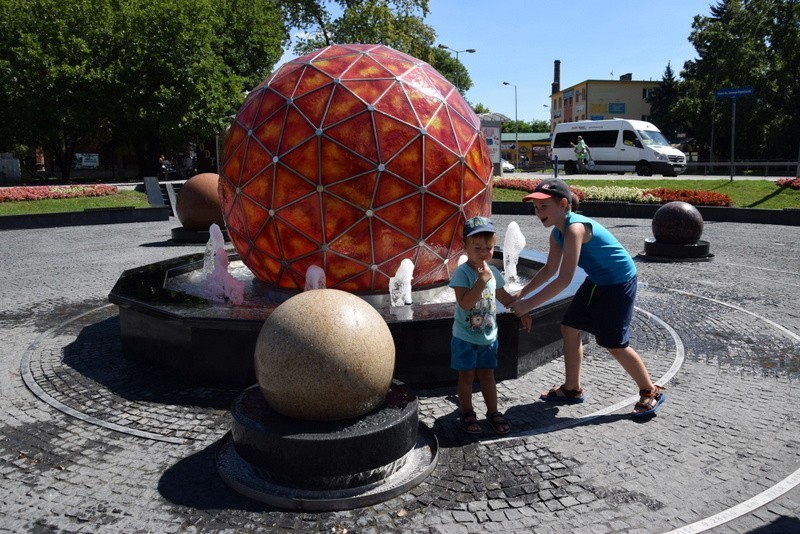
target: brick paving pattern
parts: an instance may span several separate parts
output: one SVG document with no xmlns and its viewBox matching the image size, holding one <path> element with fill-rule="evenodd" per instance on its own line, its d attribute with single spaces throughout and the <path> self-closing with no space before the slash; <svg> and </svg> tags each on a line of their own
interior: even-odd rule
<svg viewBox="0 0 800 534">
<path fill-rule="evenodd" d="M 191 387 L 163 379 L 158 370 L 122 358 L 116 309 L 105 297 L 123 270 L 202 249 L 168 242 L 176 221 L 0 232 L 4 260 L 0 275 L 0 328 L 4 334 L 0 352 L 0 532 L 444 532 L 667 532 L 719 514 L 773 487 L 800 469 L 800 427 L 796 410 L 800 372 L 800 235 L 794 227 L 706 222 L 704 236 L 716 258 L 708 263 L 638 263 L 641 284 L 632 340 L 655 378 L 666 377 L 669 397 L 656 418 L 643 423 L 628 416 L 636 389 L 618 365 L 593 343 L 587 344 L 584 377 L 586 403 L 559 407 L 537 401 L 539 392 L 563 379 L 560 359 L 498 386 L 500 404 L 514 428 L 509 436 L 498 439 L 484 421 L 484 434 L 474 439 L 458 429 L 454 387 L 419 391 L 420 417 L 439 437 L 439 463 L 429 478 L 404 495 L 373 506 L 346 511 L 317 513 L 285 512 L 245 498 L 227 487 L 216 473 L 215 445 L 230 428 L 228 406 L 237 392 Z M 800 488 L 796 487 L 714 530 L 721 532 L 800 532 Z M 650 235 L 650 220 L 600 219 L 635 256 Z M 516 219 L 532 248 L 544 250 L 548 233 L 531 216 L 494 216 L 499 229 Z M 476 394 L 476 412 L 486 412 Z"/>
</svg>

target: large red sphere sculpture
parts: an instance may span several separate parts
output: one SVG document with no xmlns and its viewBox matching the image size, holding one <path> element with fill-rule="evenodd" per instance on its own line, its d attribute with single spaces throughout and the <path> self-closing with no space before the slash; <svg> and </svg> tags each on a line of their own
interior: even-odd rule
<svg viewBox="0 0 800 534">
<path fill-rule="evenodd" d="M 468 217 L 490 214 L 492 167 L 478 118 L 451 83 L 423 61 L 381 45 L 338 45 L 327 47 L 286 63 L 248 95 L 226 135 L 219 189 L 229 236 L 242 260 L 260 281 L 289 290 L 302 290 L 307 269 L 314 264 L 324 268 L 328 287 L 351 291 L 387 291 L 389 278 L 394 276 L 403 258 L 414 262 L 414 287 L 436 285 L 448 280 L 463 249 L 461 227 Z"/>
</svg>

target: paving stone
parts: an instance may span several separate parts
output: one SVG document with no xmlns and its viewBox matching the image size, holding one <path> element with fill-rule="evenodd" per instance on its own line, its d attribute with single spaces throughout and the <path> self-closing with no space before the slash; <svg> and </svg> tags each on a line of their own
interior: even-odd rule
<svg viewBox="0 0 800 534">
<path fill-rule="evenodd" d="M 224 485 L 216 474 L 212 450 L 229 425 L 227 408 L 234 392 L 175 387 L 152 370 L 133 366 L 120 355 L 118 312 L 105 301 L 109 290 L 124 269 L 202 250 L 202 245 L 177 247 L 167 241 L 173 222 L 0 232 L 6 254 L 0 274 L 0 327 L 5 335 L 0 354 L 0 502 L 0 532 L 58 531 L 265 532 L 284 530 L 331 532 L 456 532 L 499 531 L 574 532 L 667 531 L 717 514 L 767 489 L 796 470 L 800 431 L 794 408 L 800 369 L 800 313 L 796 308 L 800 239 L 796 227 L 707 222 L 704 234 L 716 256 L 712 262 L 668 264 L 638 262 L 640 286 L 631 340 L 655 378 L 667 375 L 676 361 L 676 335 L 683 348 L 683 361 L 667 385 L 669 398 L 656 418 L 641 424 L 628 419 L 629 405 L 615 413 L 592 415 L 637 393 L 633 383 L 593 340 L 585 345 L 584 378 L 587 400 L 579 406 L 552 406 L 537 401 L 537 392 L 563 380 L 563 363 L 557 359 L 520 378 L 498 383 L 498 395 L 515 428 L 509 440 L 488 435 L 469 443 L 441 448 L 439 465 L 425 482 L 406 494 L 371 507 L 332 513 L 285 512 L 248 500 Z M 774 501 L 726 524 L 722 529 L 741 532 L 769 529 L 796 530 L 800 507 L 800 489 L 796 487 Z M 182 444 L 159 442 L 101 427 L 59 412 L 25 387 L 18 371 L 23 357 L 44 393 L 73 409 L 134 429 L 186 439 Z M 454 413 L 453 389 L 420 391 L 420 419 L 430 426 Z M 649 220 L 601 219 L 634 255 L 650 235 Z M 544 249 L 548 234 L 532 216 L 494 216 L 499 229 L 516 219 L 532 248 Z M 736 391 L 722 403 L 699 403 L 696 391 Z M 588 416 L 584 423 L 534 434 L 525 434 L 557 423 L 576 422 Z"/>
</svg>

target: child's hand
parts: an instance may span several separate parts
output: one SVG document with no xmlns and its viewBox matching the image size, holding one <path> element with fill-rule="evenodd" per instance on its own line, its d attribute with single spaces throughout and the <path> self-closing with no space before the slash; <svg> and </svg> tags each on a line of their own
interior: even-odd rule
<svg viewBox="0 0 800 534">
<path fill-rule="evenodd" d="M 532 317 L 527 314 L 520 317 L 521 322 L 526 331 L 526 332 L 530 333 L 532 326 Z"/>
<path fill-rule="evenodd" d="M 479 279 L 481 279 L 484 283 L 488 283 L 493 277 L 492 272 L 485 260 L 480 263 L 475 265 L 475 269 L 478 274 Z"/>
<path fill-rule="evenodd" d="M 520 318 L 528 314 L 531 309 L 531 299 L 517 299 L 508 306 L 506 307 Z"/>
</svg>

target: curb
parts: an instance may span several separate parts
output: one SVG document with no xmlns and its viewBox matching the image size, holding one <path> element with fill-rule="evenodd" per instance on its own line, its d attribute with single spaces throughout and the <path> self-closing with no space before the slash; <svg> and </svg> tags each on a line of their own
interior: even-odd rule
<svg viewBox="0 0 800 534">
<path fill-rule="evenodd" d="M 800 209 L 792 208 L 785 208 L 781 210 L 764 210 L 748 208 L 741 208 L 710 206 L 696 206 L 704 221 L 768 224 L 795 226 L 800 226 Z M 586 216 L 595 217 L 642 218 L 651 218 L 662 205 L 656 204 L 642 204 L 623 202 L 608 202 L 586 201 L 580 203 L 579 211 Z M 507 215 L 530 215 L 534 212 L 531 207 L 523 202 L 512 201 L 492 202 L 492 213 Z"/>
<path fill-rule="evenodd" d="M 12 215 L 0 216 L 0 230 L 29 229 L 55 227 L 162 221 L 169 220 L 170 209 L 167 205 L 163 207 L 100 209 L 77 212 L 53 213 L 29 215 Z M 781 210 L 761 210 L 757 209 L 708 206 L 696 206 L 704 221 L 771 224 L 793 226 L 800 226 L 800 208 L 785 208 Z M 591 217 L 647 218 L 652 218 L 660 205 L 619 202 L 599 202 L 588 201 L 580 203 L 580 212 Z M 523 202 L 511 201 L 497 201 L 492 203 L 492 213 L 500 215 L 532 215 L 532 208 Z"/>
<path fill-rule="evenodd" d="M 162 207 L 134 208 L 115 208 L 89 209 L 79 212 L 69 212 L 26 215 L 10 215 L 0 216 L 0 230 L 31 229 L 67 226 L 100 225 L 124 223 L 142 222 L 165 221 L 169 219 L 170 207 Z"/>
</svg>

